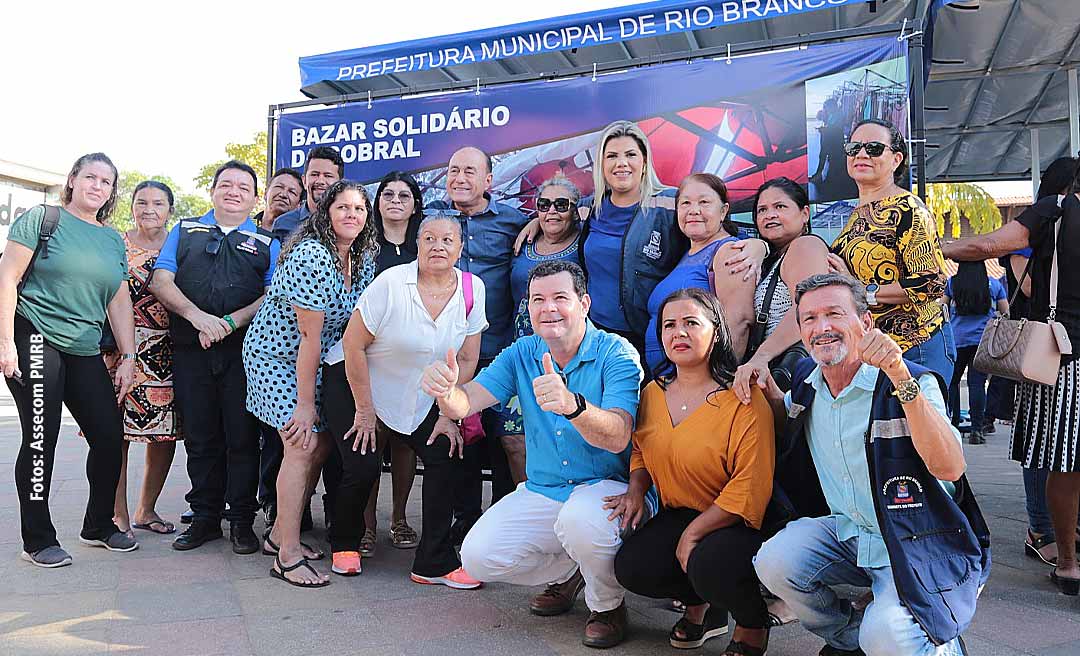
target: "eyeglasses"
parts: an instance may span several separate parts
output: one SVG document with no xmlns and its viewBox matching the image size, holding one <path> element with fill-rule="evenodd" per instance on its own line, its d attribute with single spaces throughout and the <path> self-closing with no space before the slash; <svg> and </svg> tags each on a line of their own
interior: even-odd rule
<svg viewBox="0 0 1080 656">
<path fill-rule="evenodd" d="M 382 193 L 380 197 L 384 202 L 390 203 L 394 201 L 395 199 L 405 206 L 414 200 L 414 197 L 410 192 L 404 191 L 396 193 L 391 190 L 387 190 Z"/>
<path fill-rule="evenodd" d="M 431 208 L 423 210 L 423 217 L 436 217 L 441 216 L 453 218 L 462 216 L 461 212 L 452 208 Z"/>
<path fill-rule="evenodd" d="M 547 212 L 554 205 L 555 210 L 560 213 L 568 211 L 571 203 L 570 199 L 566 197 L 555 198 L 557 199 L 540 198 L 536 200 L 536 208 L 538 212 L 543 213 Z"/>
<path fill-rule="evenodd" d="M 844 151 L 848 157 L 856 157 L 860 151 L 864 149 L 869 157 L 874 158 L 881 156 L 886 149 L 896 151 L 892 146 L 876 141 L 869 142 L 846 142 L 843 147 Z"/>
<path fill-rule="evenodd" d="M 220 230 L 213 230 L 210 234 L 210 241 L 207 242 L 205 249 L 206 254 L 217 255 L 225 236 Z"/>
</svg>

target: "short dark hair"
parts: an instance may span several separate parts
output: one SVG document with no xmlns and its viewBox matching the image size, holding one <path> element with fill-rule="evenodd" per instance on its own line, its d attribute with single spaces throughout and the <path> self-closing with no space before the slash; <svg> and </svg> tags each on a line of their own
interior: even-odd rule
<svg viewBox="0 0 1080 656">
<path fill-rule="evenodd" d="M 144 180 L 135 187 L 132 193 L 132 205 L 134 204 L 135 198 L 140 191 L 149 188 L 160 190 L 167 196 L 170 210 L 174 208 L 174 193 L 168 185 L 162 182 L 155 180 Z"/>
<path fill-rule="evenodd" d="M 679 198 L 683 192 L 684 187 L 689 183 L 694 182 L 704 184 L 712 189 L 720 198 L 723 203 L 727 204 L 729 196 L 726 184 L 719 176 L 709 173 L 692 173 L 684 178 L 680 184 L 676 193 L 675 201 L 677 207 Z M 732 218 L 729 206 L 729 209 L 722 223 L 722 227 L 730 236 L 738 236 L 739 232 L 739 228 Z"/>
<path fill-rule="evenodd" d="M 795 292 L 795 302 L 797 307 L 805 294 L 823 288 L 837 286 L 846 288 L 850 291 L 856 311 L 861 315 L 868 311 L 868 306 L 866 296 L 866 288 L 862 282 L 851 276 L 839 273 L 822 273 L 812 275 L 797 284 Z"/>
<path fill-rule="evenodd" d="M 295 179 L 300 186 L 302 191 L 304 187 L 302 176 L 299 171 L 293 168 L 285 167 L 286 168 L 281 168 L 274 172 L 268 182 L 268 186 L 278 177 L 285 175 L 289 176 Z"/>
<path fill-rule="evenodd" d="M 572 280 L 574 290 L 580 300 L 587 292 L 587 285 L 584 273 L 579 265 L 575 263 L 561 260 L 544 261 L 535 266 L 529 273 L 527 289 L 531 289 L 531 284 L 535 279 L 553 276 L 565 272 L 569 274 Z"/>
<path fill-rule="evenodd" d="M 1036 200 L 1052 195 L 1067 194 L 1072 186 L 1079 170 L 1077 157 L 1060 157 L 1050 164 L 1041 175 L 1040 182 L 1036 195 Z"/>
<path fill-rule="evenodd" d="M 888 130 L 890 137 L 890 146 L 893 151 L 902 154 L 902 159 L 899 165 L 894 171 L 894 182 L 898 184 L 907 180 L 908 176 L 909 156 L 907 146 L 907 142 L 904 136 L 894 124 L 887 120 L 875 118 L 869 118 L 858 121 L 852 129 L 852 135 L 861 126 L 869 124 L 880 126 Z"/>
<path fill-rule="evenodd" d="M 258 196 L 258 178 L 253 168 L 247 164 L 238 160 L 233 159 L 226 162 L 219 166 L 215 172 L 212 183 L 211 190 L 216 188 L 220 175 L 227 170 L 232 169 L 240 170 L 248 174 L 252 179 L 254 187 L 254 194 Z"/>
<path fill-rule="evenodd" d="M 103 163 L 111 169 L 113 176 L 113 182 L 109 197 L 96 214 L 97 220 L 103 224 L 111 215 L 117 201 L 119 181 L 118 169 L 109 157 L 100 151 L 83 155 L 75 161 L 67 177 L 61 197 L 62 202 L 66 204 L 72 202 L 73 188 L 70 181 L 80 173 L 84 167 L 94 162 Z"/>
<path fill-rule="evenodd" d="M 315 159 L 321 159 L 330 161 L 337 166 L 339 178 L 344 178 L 344 162 L 339 152 L 331 146 L 317 146 L 307 153 L 304 170 L 306 171 L 311 161 Z"/>
</svg>

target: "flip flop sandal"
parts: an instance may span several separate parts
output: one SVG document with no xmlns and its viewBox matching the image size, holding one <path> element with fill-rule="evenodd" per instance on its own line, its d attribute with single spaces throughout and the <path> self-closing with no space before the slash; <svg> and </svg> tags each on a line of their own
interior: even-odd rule
<svg viewBox="0 0 1080 656">
<path fill-rule="evenodd" d="M 131 526 L 134 529 L 143 530 L 158 534 L 170 534 L 175 533 L 176 529 L 174 525 L 161 519 L 155 519 L 145 523 L 132 523 Z M 161 530 L 153 527 L 160 526 Z"/>
<path fill-rule="evenodd" d="M 261 551 L 262 555 L 278 556 L 279 546 L 274 543 L 270 537 L 272 529 L 268 529 L 262 537 L 263 543 Z M 301 547 L 315 554 L 312 558 L 306 559 L 318 561 L 325 558 L 325 553 L 320 550 L 314 548 L 300 540 Z M 265 545 L 269 545 L 272 550 L 267 549 Z"/>
<path fill-rule="evenodd" d="M 317 570 L 309 564 L 308 559 L 303 557 L 291 566 L 284 566 L 279 557 L 275 555 L 275 562 L 276 568 L 271 568 L 270 573 L 272 578 L 276 578 L 296 587 L 305 588 L 320 588 L 329 585 L 331 581 L 319 579 L 317 582 L 306 582 L 296 581 L 288 578 L 286 574 L 301 567 L 306 567 L 313 575 L 320 576 Z"/>
<path fill-rule="evenodd" d="M 1042 535 L 1037 538 L 1033 538 L 1032 532 L 1028 531 L 1027 540 L 1024 547 L 1026 555 L 1031 558 L 1036 559 L 1050 566 L 1056 566 L 1056 558 L 1047 558 L 1043 556 L 1040 550 L 1045 547 L 1055 543 L 1055 540 L 1049 539 L 1047 535 Z"/>
</svg>

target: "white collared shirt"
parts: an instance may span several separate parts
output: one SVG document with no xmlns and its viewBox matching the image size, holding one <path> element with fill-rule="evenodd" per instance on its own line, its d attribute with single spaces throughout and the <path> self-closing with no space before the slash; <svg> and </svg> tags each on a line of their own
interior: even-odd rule
<svg viewBox="0 0 1080 656">
<path fill-rule="evenodd" d="M 458 279 L 457 289 L 437 318 L 433 320 L 423 303 L 417 287 L 418 265 L 414 262 L 385 269 L 363 292 L 354 311 L 353 321 L 357 313 L 375 339 L 366 349 L 372 397 L 377 416 L 390 428 L 400 433 L 410 434 L 420 425 L 430 410 L 433 400 L 420 389 L 420 381 L 424 368 L 437 359 L 444 359 L 448 349 L 459 350 L 467 336 L 482 333 L 488 326 L 485 310 L 485 288 L 479 276 L 472 275 L 473 307 L 467 318 L 461 271 L 455 269 Z M 339 341 L 325 357 L 326 364 L 336 364 L 344 359 L 343 345 Z"/>
</svg>

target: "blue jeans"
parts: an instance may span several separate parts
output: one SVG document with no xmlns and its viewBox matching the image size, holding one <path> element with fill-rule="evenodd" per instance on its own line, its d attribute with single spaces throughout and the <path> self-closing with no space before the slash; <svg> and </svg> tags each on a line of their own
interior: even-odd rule
<svg viewBox="0 0 1080 656">
<path fill-rule="evenodd" d="M 890 567 L 862 568 L 857 565 L 858 537 L 840 542 L 833 517 L 801 518 L 792 523 L 763 545 L 754 560 L 755 568 L 761 582 L 773 593 L 783 600 L 806 628 L 835 648 L 843 650 L 861 649 L 869 656 L 959 656 L 961 652 L 958 639 L 941 646 L 935 645 L 899 600 Z M 861 616 L 848 600 L 840 598 L 830 586 L 841 584 L 872 588 L 873 600 Z"/>
<path fill-rule="evenodd" d="M 955 364 L 957 359 L 957 352 L 950 322 L 945 322 L 927 341 L 913 347 L 904 352 L 903 356 L 910 361 L 920 364 L 941 375 L 947 384 L 951 381 Z"/>
<path fill-rule="evenodd" d="M 985 418 L 987 375 L 971 366 L 978 346 L 961 347 L 957 349 L 957 359 L 949 390 L 949 407 L 953 425 L 958 427 L 960 423 L 961 406 L 960 381 L 966 369 L 967 375 L 967 384 L 969 399 L 971 430 L 981 432 L 984 427 Z"/>
</svg>

